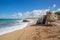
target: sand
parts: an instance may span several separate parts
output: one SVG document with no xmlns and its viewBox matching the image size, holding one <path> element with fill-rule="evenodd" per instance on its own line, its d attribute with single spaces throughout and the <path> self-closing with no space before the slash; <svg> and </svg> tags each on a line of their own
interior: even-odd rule
<svg viewBox="0 0 60 40">
<path fill-rule="evenodd" d="M 49 26 L 37 25 L 34 24 L 34 25 L 27 26 L 27 27 L 21 30 L 17 30 L 13 32 L 0 36 L 0 40 L 60 40 L 60 26 Z"/>
</svg>

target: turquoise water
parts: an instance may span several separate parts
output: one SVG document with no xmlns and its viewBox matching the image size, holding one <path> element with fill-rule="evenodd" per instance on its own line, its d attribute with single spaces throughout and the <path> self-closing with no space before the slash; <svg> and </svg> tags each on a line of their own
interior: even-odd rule
<svg viewBox="0 0 60 40">
<path fill-rule="evenodd" d="M 17 23 L 15 22 L 22 19 L 0 19 L 0 28 L 10 26 L 14 24 L 15 23 Z"/>
<path fill-rule="evenodd" d="M 6 34 L 10 32 L 12 32 L 16 30 L 19 30 L 25 28 L 28 24 L 28 22 L 23 22 L 23 20 L 21 19 L 0 19 L 0 35 L 2 35 Z"/>
</svg>

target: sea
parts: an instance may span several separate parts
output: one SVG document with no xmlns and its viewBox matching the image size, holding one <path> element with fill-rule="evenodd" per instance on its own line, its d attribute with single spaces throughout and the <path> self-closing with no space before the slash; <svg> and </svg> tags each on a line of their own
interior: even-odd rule
<svg viewBox="0 0 60 40">
<path fill-rule="evenodd" d="M 14 31 L 19 30 L 24 28 L 30 23 L 32 22 L 23 22 L 23 19 L 0 19 L 0 35 L 3 35 Z"/>
</svg>

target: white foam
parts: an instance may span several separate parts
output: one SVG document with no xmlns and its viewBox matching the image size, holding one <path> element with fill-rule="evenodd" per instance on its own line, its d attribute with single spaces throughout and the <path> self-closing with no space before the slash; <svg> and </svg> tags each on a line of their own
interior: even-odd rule
<svg viewBox="0 0 60 40">
<path fill-rule="evenodd" d="M 1 35 L 11 32 L 21 29 L 25 28 L 29 23 L 30 23 L 32 22 L 28 22 L 26 23 L 22 23 L 14 26 L 2 28 L 0 28 L 0 35 Z"/>
</svg>

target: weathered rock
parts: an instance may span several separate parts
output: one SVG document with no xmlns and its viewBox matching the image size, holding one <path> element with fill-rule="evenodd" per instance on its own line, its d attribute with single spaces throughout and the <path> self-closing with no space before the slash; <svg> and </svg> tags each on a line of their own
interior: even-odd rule
<svg viewBox="0 0 60 40">
<path fill-rule="evenodd" d="M 52 23 L 50 22 L 56 22 L 58 18 L 58 17 L 55 13 L 49 12 L 47 12 L 47 14 L 42 16 L 42 17 L 37 20 L 37 24 L 43 24 L 48 25 Z"/>
<path fill-rule="evenodd" d="M 45 16 L 47 15 L 43 15 L 40 19 L 39 17 L 36 24 L 44 24 L 45 22 L 45 18 L 46 20 Z"/>
<path fill-rule="evenodd" d="M 58 18 L 58 17 L 55 13 L 49 12 L 47 12 L 46 16 L 47 16 L 45 24 L 48 25 L 49 25 L 49 22 L 51 25 L 51 22 L 56 22 Z"/>
<path fill-rule="evenodd" d="M 23 20 L 23 22 L 30 22 L 27 20 Z"/>
</svg>

